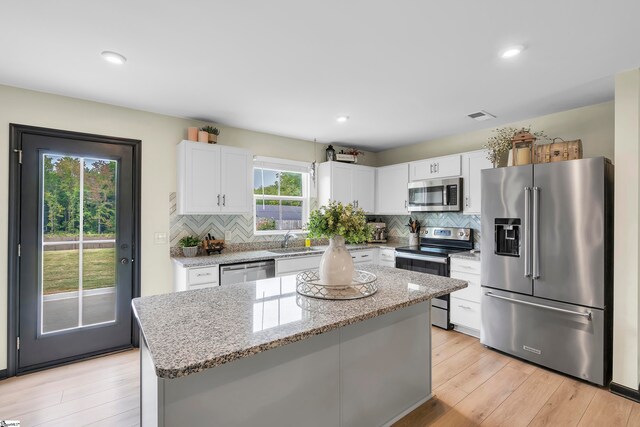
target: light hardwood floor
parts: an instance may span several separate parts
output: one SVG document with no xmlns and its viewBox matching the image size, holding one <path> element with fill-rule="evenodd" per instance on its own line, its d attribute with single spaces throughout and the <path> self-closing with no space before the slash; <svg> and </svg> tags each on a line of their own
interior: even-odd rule
<svg viewBox="0 0 640 427">
<path fill-rule="evenodd" d="M 588 426 L 640 426 L 640 405 L 601 389 L 570 378 L 517 360 L 483 347 L 477 339 L 451 331 L 433 328 L 433 381 L 434 397 L 398 422 L 396 426 Z M 123 427 L 139 425 L 139 363 L 137 351 L 128 351 L 32 374 L 0 381 L 0 419 L 20 419 L 23 427 L 40 426 L 114 426 Z"/>
</svg>

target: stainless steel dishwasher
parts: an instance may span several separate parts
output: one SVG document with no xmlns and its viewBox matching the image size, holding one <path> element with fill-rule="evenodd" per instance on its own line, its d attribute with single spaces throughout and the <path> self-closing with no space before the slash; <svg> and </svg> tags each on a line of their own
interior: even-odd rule
<svg viewBox="0 0 640 427">
<path fill-rule="evenodd" d="M 262 279 L 271 278 L 275 277 L 275 260 L 267 260 L 265 261 L 261 261 L 244 263 L 221 265 L 220 268 L 220 278 L 222 286 L 230 284 L 241 283 Z"/>
</svg>

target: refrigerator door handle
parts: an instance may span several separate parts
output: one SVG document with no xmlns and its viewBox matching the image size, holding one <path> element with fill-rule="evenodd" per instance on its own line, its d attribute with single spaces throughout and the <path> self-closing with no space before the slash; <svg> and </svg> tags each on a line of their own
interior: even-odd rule
<svg viewBox="0 0 640 427">
<path fill-rule="evenodd" d="M 592 312 L 581 312 L 563 309 L 540 304 L 519 300 L 497 295 L 490 292 L 486 292 L 485 295 L 489 297 L 500 299 L 515 303 L 532 306 L 545 309 L 552 311 L 583 317 L 591 322 L 592 319 Z"/>
<path fill-rule="evenodd" d="M 532 237 L 532 247 L 533 279 L 540 279 L 539 256 L 539 210 L 540 208 L 539 203 L 539 199 L 540 187 L 533 187 L 533 214 Z"/>
<path fill-rule="evenodd" d="M 524 216 L 523 250 L 525 269 L 524 273 L 524 277 L 531 278 L 532 274 L 531 270 L 530 247 L 530 209 L 531 187 L 525 187 L 524 190 L 525 191 L 524 206 L 525 211 Z"/>
</svg>

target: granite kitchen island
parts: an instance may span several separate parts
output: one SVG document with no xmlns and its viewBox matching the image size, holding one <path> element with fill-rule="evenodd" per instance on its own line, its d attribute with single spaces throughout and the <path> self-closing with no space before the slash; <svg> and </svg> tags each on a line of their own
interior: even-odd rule
<svg viewBox="0 0 640 427">
<path fill-rule="evenodd" d="M 295 275 L 226 286 L 133 299 L 133 309 L 141 329 L 141 425 L 146 426 L 277 426 L 290 425 L 319 426 L 365 426 L 388 425 L 431 397 L 431 360 L 430 299 L 467 287 L 468 282 L 365 263 L 358 268 L 377 274 L 379 292 L 367 298 L 348 301 L 328 301 L 299 296 L 295 290 Z"/>
</svg>

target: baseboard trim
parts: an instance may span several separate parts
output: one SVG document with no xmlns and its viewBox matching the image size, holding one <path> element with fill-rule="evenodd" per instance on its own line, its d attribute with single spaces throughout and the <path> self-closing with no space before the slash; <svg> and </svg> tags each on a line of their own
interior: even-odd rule
<svg viewBox="0 0 640 427">
<path fill-rule="evenodd" d="M 613 393 L 629 399 L 640 403 L 640 390 L 633 389 L 613 382 L 610 385 L 610 391 Z"/>
<path fill-rule="evenodd" d="M 1 370 L 0 371 L 0 380 L 2 380 L 8 378 L 8 371 L 7 369 L 3 369 Z"/>
<path fill-rule="evenodd" d="M 430 393 L 429 395 L 415 403 L 403 411 L 399 414 L 394 417 L 382 426 L 386 427 L 390 427 L 391 426 L 407 415 L 420 406 L 424 403 L 433 398 L 433 393 Z"/>
</svg>

